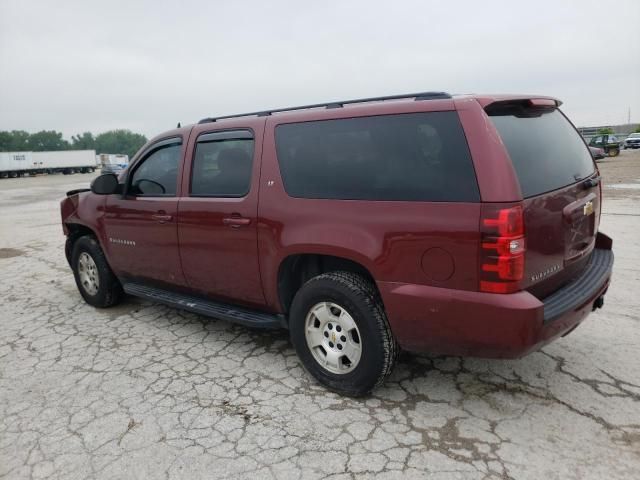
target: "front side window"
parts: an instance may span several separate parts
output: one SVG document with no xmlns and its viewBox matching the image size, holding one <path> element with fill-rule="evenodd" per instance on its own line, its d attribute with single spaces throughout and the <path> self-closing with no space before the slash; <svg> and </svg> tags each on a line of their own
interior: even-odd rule
<svg viewBox="0 0 640 480">
<path fill-rule="evenodd" d="M 286 192 L 292 197 L 353 200 L 479 202 L 479 193 L 469 149 L 456 111 L 446 111 L 378 116 L 284 124 L 276 127 L 276 150 Z"/>
<path fill-rule="evenodd" d="M 173 145 L 160 148 L 152 153 L 146 158 L 142 162 L 135 170 L 132 176 L 129 192 L 134 195 L 139 196 L 175 196 L 177 184 L 177 173 L 181 149 L 181 145 Z"/>
<path fill-rule="evenodd" d="M 242 197 L 248 193 L 250 185 L 254 144 L 254 140 L 250 138 L 240 138 L 198 142 L 196 148 L 193 164 L 191 183 L 191 196 L 228 197 Z"/>
</svg>

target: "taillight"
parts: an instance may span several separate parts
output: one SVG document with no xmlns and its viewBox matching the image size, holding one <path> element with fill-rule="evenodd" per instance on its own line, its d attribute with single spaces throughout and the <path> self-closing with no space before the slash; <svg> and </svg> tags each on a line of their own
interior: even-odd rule
<svg viewBox="0 0 640 480">
<path fill-rule="evenodd" d="M 510 293 L 520 290 L 520 282 L 523 278 L 524 272 L 526 244 L 524 230 L 523 208 L 519 205 L 511 206 L 483 204 L 482 208 L 481 231 L 480 274 L 480 291 L 495 293 Z"/>
</svg>

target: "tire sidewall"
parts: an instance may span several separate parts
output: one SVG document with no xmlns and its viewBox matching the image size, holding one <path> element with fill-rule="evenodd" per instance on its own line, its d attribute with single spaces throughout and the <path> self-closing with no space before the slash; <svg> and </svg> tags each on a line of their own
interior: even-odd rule
<svg viewBox="0 0 640 480">
<path fill-rule="evenodd" d="M 333 390 L 353 395 L 361 395 L 368 392 L 377 383 L 384 368 L 385 353 L 375 319 L 376 300 L 368 296 L 369 302 L 350 290 L 327 278 L 311 281 L 301 288 L 292 304 L 290 314 L 290 329 L 292 341 L 299 357 L 306 370 L 323 384 Z M 347 310 L 354 320 L 359 330 L 362 352 L 359 363 L 355 369 L 345 374 L 335 374 L 325 369 L 317 361 L 308 347 L 305 334 L 307 316 L 311 308 L 320 302 L 333 302 Z"/>
<path fill-rule="evenodd" d="M 108 265 L 106 265 L 102 251 L 96 239 L 89 236 L 85 236 L 78 239 L 74 244 L 71 263 L 74 276 L 78 289 L 85 301 L 91 305 L 100 307 L 107 303 L 108 287 L 110 279 L 110 273 Z M 99 281 L 98 291 L 95 295 L 91 295 L 83 288 L 78 271 L 78 262 L 79 258 L 82 253 L 86 253 L 90 255 L 96 265 Z"/>
</svg>

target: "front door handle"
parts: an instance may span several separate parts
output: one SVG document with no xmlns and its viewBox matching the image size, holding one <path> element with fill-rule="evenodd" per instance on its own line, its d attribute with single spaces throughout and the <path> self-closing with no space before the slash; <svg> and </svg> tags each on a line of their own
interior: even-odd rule
<svg viewBox="0 0 640 480">
<path fill-rule="evenodd" d="M 251 224 L 251 219 L 239 216 L 232 216 L 230 217 L 224 217 L 222 220 L 224 225 L 229 226 L 233 228 L 237 228 Z"/>
<path fill-rule="evenodd" d="M 167 214 L 163 213 L 159 213 L 155 214 L 152 214 L 152 219 L 153 219 L 158 222 L 163 224 L 172 220 L 172 215 Z"/>
</svg>

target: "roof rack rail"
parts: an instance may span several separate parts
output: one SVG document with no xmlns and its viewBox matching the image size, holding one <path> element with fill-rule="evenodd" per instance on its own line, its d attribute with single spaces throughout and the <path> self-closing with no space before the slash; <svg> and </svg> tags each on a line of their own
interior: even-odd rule
<svg viewBox="0 0 640 480">
<path fill-rule="evenodd" d="M 219 120 L 239 117 L 252 116 L 268 116 L 275 113 L 300 110 L 316 108 L 327 108 L 325 109 L 341 108 L 345 105 L 350 104 L 364 103 L 376 101 L 382 101 L 409 98 L 413 98 L 417 101 L 439 99 L 449 99 L 453 97 L 445 92 L 440 92 L 433 91 L 417 93 L 404 94 L 366 98 L 315 104 L 292 107 L 267 110 L 247 113 L 205 118 L 199 121 L 198 124 L 211 123 Z"/>
</svg>

